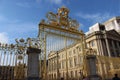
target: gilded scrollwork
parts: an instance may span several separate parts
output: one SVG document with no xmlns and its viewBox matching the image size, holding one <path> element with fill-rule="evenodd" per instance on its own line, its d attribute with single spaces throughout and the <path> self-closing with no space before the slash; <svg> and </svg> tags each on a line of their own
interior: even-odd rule
<svg viewBox="0 0 120 80">
<path fill-rule="evenodd" d="M 58 25 L 58 19 L 57 15 L 51 12 L 49 12 L 48 11 L 47 16 L 49 23 L 50 24 L 55 26 Z"/>
<path fill-rule="evenodd" d="M 24 39 L 22 37 L 19 41 L 18 39 L 15 40 L 17 44 L 16 43 L 17 47 L 17 50 L 18 54 L 23 54 L 24 53 L 26 44 Z"/>
<path fill-rule="evenodd" d="M 76 20 L 74 20 L 70 19 L 69 22 L 69 28 L 73 29 L 78 30 L 79 24 Z"/>
<path fill-rule="evenodd" d="M 48 12 L 46 16 L 47 17 L 49 21 L 53 21 L 57 22 L 58 18 L 57 20 L 57 15 L 51 12 Z"/>
<path fill-rule="evenodd" d="M 71 19 L 68 15 L 69 15 L 69 9 L 65 8 L 67 7 L 63 7 L 58 9 L 58 13 L 56 14 L 52 12 L 48 12 L 47 14 L 47 18 L 50 25 L 55 26 L 60 26 L 62 28 L 73 30 L 78 30 L 79 24 L 76 20 Z"/>
<path fill-rule="evenodd" d="M 29 47 L 34 48 L 38 48 L 38 50 L 41 46 L 40 45 L 40 40 L 36 38 L 28 38 L 27 40 L 28 44 L 27 42 L 28 46 Z"/>
</svg>

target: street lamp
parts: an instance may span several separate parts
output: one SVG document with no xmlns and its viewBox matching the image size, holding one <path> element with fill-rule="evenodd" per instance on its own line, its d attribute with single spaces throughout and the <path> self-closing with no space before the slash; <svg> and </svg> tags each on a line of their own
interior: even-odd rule
<svg viewBox="0 0 120 80">
<path fill-rule="evenodd" d="M 80 72 L 80 80 L 84 79 L 83 78 L 83 70 L 80 70 L 79 74 Z"/>
<path fill-rule="evenodd" d="M 58 51 L 56 52 L 57 56 L 57 79 L 59 80 L 60 79 L 59 75 L 60 77 L 59 72 L 59 58 Z"/>
</svg>

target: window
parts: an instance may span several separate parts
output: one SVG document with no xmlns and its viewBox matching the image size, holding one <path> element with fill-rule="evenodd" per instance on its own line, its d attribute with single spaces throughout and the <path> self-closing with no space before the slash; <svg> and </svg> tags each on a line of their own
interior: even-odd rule
<svg viewBox="0 0 120 80">
<path fill-rule="evenodd" d="M 65 74 L 63 71 L 63 79 Z"/>
<path fill-rule="evenodd" d="M 62 65 L 60 61 L 59 66 L 59 68 L 60 70 Z"/>
<path fill-rule="evenodd" d="M 63 54 L 62 52 L 62 58 L 66 57 L 65 56 L 64 52 Z"/>
<path fill-rule="evenodd" d="M 58 59 L 61 59 L 61 55 L 58 55 Z"/>
<path fill-rule="evenodd" d="M 56 74 L 54 74 L 54 79 L 56 79 Z"/>
<path fill-rule="evenodd" d="M 69 56 L 73 55 L 72 54 L 72 51 L 69 51 Z"/>
<path fill-rule="evenodd" d="M 74 66 L 77 66 L 77 57 L 74 57 Z"/>
<path fill-rule="evenodd" d="M 65 69 L 66 67 L 66 61 L 62 61 L 62 69 Z"/>
<path fill-rule="evenodd" d="M 95 45 L 93 40 L 92 42 L 91 40 L 91 46 L 93 47 Z"/>
<path fill-rule="evenodd" d="M 77 69 L 75 72 L 75 79 L 77 76 Z"/>
<path fill-rule="evenodd" d="M 79 56 L 79 60 L 80 62 L 78 63 L 83 64 L 83 56 Z"/>
<path fill-rule="evenodd" d="M 81 51 L 81 47 L 79 45 L 79 51 Z"/>
<path fill-rule="evenodd" d="M 76 49 L 74 49 L 73 52 L 74 55 L 76 53 Z"/>
<path fill-rule="evenodd" d="M 71 78 L 73 78 L 73 71 L 69 72 L 71 73 Z"/>
<path fill-rule="evenodd" d="M 69 66 L 70 68 L 73 67 L 72 60 L 72 58 L 70 58 L 69 61 Z"/>
<path fill-rule="evenodd" d="M 62 61 L 62 69 L 64 69 L 64 61 Z"/>
</svg>

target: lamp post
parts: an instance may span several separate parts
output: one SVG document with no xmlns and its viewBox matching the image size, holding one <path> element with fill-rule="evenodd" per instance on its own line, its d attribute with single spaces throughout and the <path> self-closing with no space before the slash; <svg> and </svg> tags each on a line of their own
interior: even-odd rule
<svg viewBox="0 0 120 80">
<path fill-rule="evenodd" d="M 60 78 L 59 75 L 60 77 L 59 72 L 59 58 L 58 51 L 56 52 L 57 56 L 57 80 L 61 79 Z"/>
<path fill-rule="evenodd" d="M 77 78 L 80 80 L 84 79 L 83 78 L 83 71 L 82 64 L 77 64 L 77 68 L 79 69 L 79 75 L 81 75 Z"/>
<path fill-rule="evenodd" d="M 80 73 L 80 80 L 84 79 L 83 78 L 83 71 L 81 69 L 79 73 Z"/>
</svg>

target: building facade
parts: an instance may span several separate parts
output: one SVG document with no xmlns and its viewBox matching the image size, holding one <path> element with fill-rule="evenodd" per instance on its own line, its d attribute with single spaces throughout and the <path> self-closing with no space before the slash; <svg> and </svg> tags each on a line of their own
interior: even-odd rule
<svg viewBox="0 0 120 80">
<path fill-rule="evenodd" d="M 80 76 L 80 71 L 82 68 L 83 60 L 82 62 L 83 58 L 82 52 L 81 48 L 82 49 L 79 43 L 78 44 L 74 44 L 74 45 L 68 47 L 67 50 L 67 51 L 64 49 L 61 50 L 56 52 L 51 52 L 48 56 L 48 75 L 49 79 L 48 77 L 49 80 L 64 78 L 66 79 L 67 76 L 69 80 L 72 79 L 78 79 Z M 66 58 L 66 54 L 67 52 L 67 56 Z M 67 62 L 66 60 L 67 58 Z"/>
<path fill-rule="evenodd" d="M 120 17 L 116 17 L 109 20 L 102 24 L 101 23 L 97 23 L 91 27 L 90 27 L 88 32 L 86 34 L 86 42 L 87 48 L 91 48 L 96 51 L 94 52 L 96 53 L 91 52 L 91 54 L 97 55 L 100 56 L 115 57 L 119 57 L 120 55 L 120 33 L 119 35 L 120 27 Z M 83 59 L 83 55 L 81 45 L 82 44 L 78 43 L 71 46 L 68 46 L 70 47 L 66 49 L 68 50 L 63 49 L 59 51 L 55 52 L 55 51 L 49 53 L 48 58 L 48 79 L 51 80 L 57 79 L 60 78 L 64 78 L 68 77 L 70 79 L 68 80 L 72 79 L 77 80 L 82 77 L 83 73 L 82 72 L 84 62 Z M 104 77 L 104 78 L 109 74 L 108 72 L 113 66 L 111 68 L 110 64 L 111 65 L 110 63 L 106 65 L 106 63 L 102 63 L 96 65 L 99 66 L 98 71 L 98 73 L 99 75 Z M 86 52 L 87 54 L 87 49 Z"/>
<path fill-rule="evenodd" d="M 120 49 L 119 51 L 120 47 L 120 33 L 119 35 L 120 27 L 120 17 L 117 17 L 113 18 L 109 20 L 102 24 L 98 23 L 97 23 L 91 27 L 90 27 L 88 32 L 86 34 L 86 42 L 88 47 L 92 47 L 90 48 L 96 49 L 97 53 L 97 55 L 110 56 L 114 57 L 118 57 L 120 54 Z"/>
</svg>

